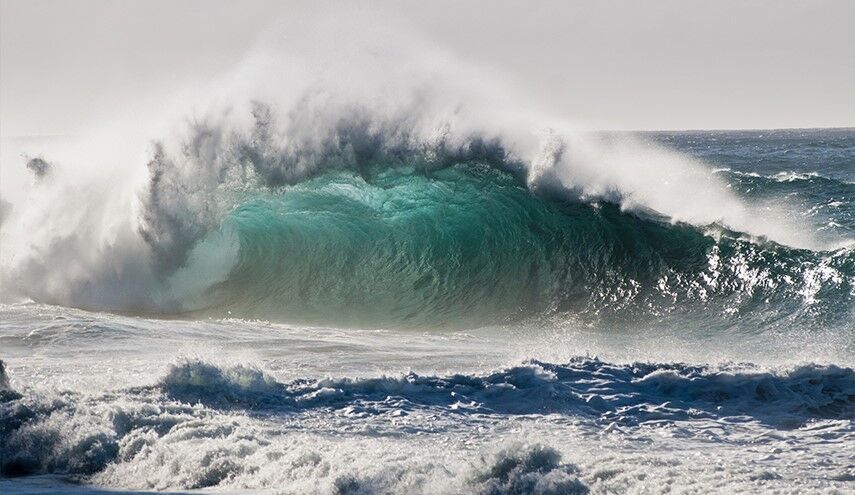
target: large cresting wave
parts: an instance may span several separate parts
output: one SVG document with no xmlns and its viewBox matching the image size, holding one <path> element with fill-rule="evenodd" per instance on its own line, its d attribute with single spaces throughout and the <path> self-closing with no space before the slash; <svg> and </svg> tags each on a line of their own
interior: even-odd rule
<svg viewBox="0 0 855 495">
<path fill-rule="evenodd" d="M 716 314 L 749 312 L 769 321 L 784 317 L 835 320 L 844 316 L 839 309 L 851 306 L 852 276 L 855 272 L 851 251 L 819 253 L 751 239 L 715 224 L 701 228 L 682 223 L 673 224 L 653 214 L 622 211 L 619 205 L 602 200 L 582 201 L 533 193 L 520 178 L 501 165 L 482 158 L 432 169 L 371 163 L 361 170 L 330 171 L 297 184 L 246 195 L 188 255 L 191 266 L 230 251 L 234 256 L 226 278 L 208 287 L 192 308 L 217 314 L 311 322 L 366 325 L 482 324 L 565 315 L 585 315 L 629 320 L 644 315 L 710 311 Z"/>
<path fill-rule="evenodd" d="M 838 323 L 852 317 L 855 288 L 855 259 L 851 242 L 822 243 L 779 204 L 747 205 L 709 167 L 679 153 L 626 137 L 585 134 L 495 85 L 467 84 L 492 79 L 442 58 L 439 71 L 428 56 L 419 64 L 378 71 L 382 61 L 341 64 L 333 79 L 291 72 L 287 83 L 273 78 L 270 58 L 257 57 L 240 72 L 237 86 L 217 93 L 195 117 L 151 143 L 135 129 L 80 144 L 54 158 L 34 155 L 27 164 L 34 183 L 25 200 L 2 206 L 3 284 L 8 295 L 78 307 L 142 313 L 208 315 L 367 326 L 474 325 L 559 318 L 634 320 L 640 316 L 660 318 L 688 313 L 725 318 L 750 314 L 755 323 L 803 322 Z M 247 88 L 246 81 L 267 82 Z"/>
</svg>

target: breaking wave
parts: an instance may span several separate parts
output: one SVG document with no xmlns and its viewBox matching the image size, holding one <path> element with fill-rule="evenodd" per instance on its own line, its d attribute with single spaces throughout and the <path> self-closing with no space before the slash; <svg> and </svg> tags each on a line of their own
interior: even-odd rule
<svg viewBox="0 0 855 495">
<path fill-rule="evenodd" d="M 720 314 L 755 311 L 769 318 L 808 316 L 832 323 L 846 317 L 845 308 L 851 308 L 855 274 L 855 256 L 850 248 L 827 252 L 794 249 L 771 242 L 753 239 L 715 224 L 701 228 L 682 223 L 673 224 L 649 213 L 628 212 L 608 201 L 569 201 L 533 194 L 516 176 L 497 167 L 475 161 L 427 171 L 414 168 L 383 168 L 329 173 L 243 201 L 225 217 L 224 223 L 189 255 L 203 259 L 228 251 L 236 256 L 225 279 L 209 287 L 199 306 L 216 314 L 310 322 L 367 325 L 484 324 L 564 314 L 633 317 L 702 309 Z"/>
<path fill-rule="evenodd" d="M 23 293 L 36 300 L 100 309 L 195 314 L 370 326 L 399 325 L 475 325 L 568 315 L 614 316 L 624 319 L 697 310 L 723 315 L 757 310 L 758 318 L 768 320 L 786 318 L 835 323 L 849 317 L 855 285 L 855 256 L 850 246 L 827 251 L 793 248 L 757 233 L 733 230 L 750 226 L 748 208 L 721 191 L 710 173 L 657 151 L 655 157 L 635 156 L 627 163 L 657 161 L 657 177 L 615 174 L 615 156 L 627 151 L 617 143 L 602 143 L 601 159 L 608 173 L 579 179 L 593 172 L 570 142 L 548 135 L 534 158 L 524 159 L 497 138 L 440 136 L 430 143 L 399 122 L 378 122 L 349 115 L 319 137 L 289 137 L 285 144 L 274 144 L 271 108 L 255 103 L 250 133 L 196 125 L 176 156 L 159 144 L 149 164 L 150 180 L 142 195 L 136 246 L 104 246 L 89 269 L 60 271 L 45 264 L 62 260 L 68 251 L 50 253 L 81 242 L 81 238 L 55 239 L 12 268 L 10 283 L 26 281 Z M 723 213 L 704 210 L 721 201 Z M 691 190 L 673 191 L 673 179 Z M 81 268 L 90 253 L 73 263 Z"/>
<path fill-rule="evenodd" d="M 156 385 L 92 395 L 30 390 L 0 396 L 0 472 L 7 477 L 49 472 L 110 485 L 161 489 L 218 486 L 254 486 L 270 482 L 256 463 L 278 458 L 276 478 L 299 484 L 303 477 L 324 479 L 333 493 L 391 490 L 389 484 L 407 481 L 398 473 L 348 475 L 346 465 L 322 461 L 322 436 L 292 453 L 275 452 L 269 434 L 289 432 L 288 422 L 314 422 L 316 434 L 370 422 L 376 436 L 380 424 L 369 419 L 385 417 L 394 429 L 395 418 L 426 415 L 436 418 L 431 428 L 450 431 L 508 415 L 586 418 L 609 433 L 637 425 L 676 424 L 685 420 L 736 423 L 752 422 L 784 429 L 797 428 L 816 420 L 851 421 L 855 416 L 855 371 L 846 367 L 807 365 L 772 371 L 749 366 L 699 366 L 648 363 L 614 364 L 588 358 L 579 358 L 562 365 L 534 361 L 486 374 L 435 376 L 408 375 L 370 378 L 307 379 L 284 383 L 251 366 L 224 367 L 193 360 L 176 363 Z M 548 445 L 517 445 L 486 454 L 470 471 L 461 473 L 458 482 L 470 484 L 466 491 L 501 493 L 536 493 L 586 493 L 578 471 Z M 272 432 L 252 423 L 251 418 L 282 421 Z M 332 440 L 330 455 L 344 447 Z"/>
<path fill-rule="evenodd" d="M 635 363 L 630 365 L 619 365 L 581 357 L 565 366 L 535 361 L 487 375 L 422 376 L 412 373 L 402 377 L 302 381 L 286 384 L 277 382 L 259 370 L 242 366 L 223 368 L 200 361 L 190 361 L 174 366 L 161 383 L 162 390 L 170 397 L 188 403 L 201 403 L 210 407 L 267 410 L 301 411 L 315 409 L 346 409 L 353 415 L 387 414 L 423 408 L 436 408 L 452 414 L 557 414 L 590 415 L 602 421 L 632 425 L 653 420 L 674 421 L 703 418 L 743 417 L 778 426 L 793 427 L 815 418 L 852 419 L 855 412 L 855 374 L 852 369 L 828 365 L 804 365 L 780 372 L 771 372 L 748 365 L 722 368 L 676 364 Z"/>
<path fill-rule="evenodd" d="M 761 204 L 747 202 L 726 179 L 691 157 L 630 136 L 584 133 L 495 83 L 486 90 L 469 67 L 427 60 L 416 69 L 408 63 L 376 77 L 371 50 L 355 50 L 360 64 L 344 61 L 336 78 L 302 74 L 286 83 L 268 75 L 287 72 L 264 56 L 235 77 L 251 86 L 225 89 L 202 103 L 205 113 L 163 133 L 146 147 L 106 143 L 146 140 L 136 125 L 119 137 L 108 134 L 59 156 L 31 158 L 26 165 L 35 176 L 28 200 L 2 208 L 2 275 L 5 295 L 82 308 L 149 314 L 197 314 L 363 326 L 468 326 L 547 318 L 605 316 L 628 320 L 685 312 L 723 316 L 750 312 L 758 323 L 787 320 L 799 324 L 836 324 L 851 317 L 855 292 L 855 257 L 846 225 L 825 239 L 773 198 Z M 782 177 L 771 182 L 785 188 L 790 179 Z"/>
</svg>

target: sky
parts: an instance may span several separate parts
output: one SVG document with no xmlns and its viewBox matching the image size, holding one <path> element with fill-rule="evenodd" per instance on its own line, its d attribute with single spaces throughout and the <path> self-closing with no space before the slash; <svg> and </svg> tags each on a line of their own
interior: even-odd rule
<svg viewBox="0 0 855 495">
<path fill-rule="evenodd" d="M 664 1 L 568 1 L 552 2 L 495 1 L 363 2 L 355 6 L 379 24 L 395 22 L 463 61 L 492 71 L 527 93 L 549 102 L 556 112 L 596 129 L 715 129 L 855 126 L 855 0 Z M 88 0 L 82 1 L 0 0 L 0 133 L 3 137 L 71 135 L 102 120 L 131 103 L 156 106 L 181 87 L 218 77 L 239 65 L 264 31 L 281 22 L 311 23 L 320 16 L 349 15 L 332 3 L 307 2 L 192 0 Z"/>
</svg>

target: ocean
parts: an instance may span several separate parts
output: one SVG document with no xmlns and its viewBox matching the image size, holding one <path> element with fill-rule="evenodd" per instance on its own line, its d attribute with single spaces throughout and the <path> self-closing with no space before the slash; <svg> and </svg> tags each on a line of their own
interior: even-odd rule
<svg viewBox="0 0 855 495">
<path fill-rule="evenodd" d="M 128 491 L 374 494 L 853 493 L 855 477 L 855 129 L 507 134 L 477 132 L 352 112 L 320 125 L 315 106 L 288 114 L 295 124 L 277 133 L 276 112 L 256 102 L 241 124 L 192 123 L 175 142 L 156 142 L 129 168 L 62 168 L 84 145 L 65 151 L 38 140 L 5 141 L 4 174 L 21 171 L 20 187 L 6 192 L 2 207 L 2 303 L 0 310 L 0 493 L 124 493 Z"/>
</svg>

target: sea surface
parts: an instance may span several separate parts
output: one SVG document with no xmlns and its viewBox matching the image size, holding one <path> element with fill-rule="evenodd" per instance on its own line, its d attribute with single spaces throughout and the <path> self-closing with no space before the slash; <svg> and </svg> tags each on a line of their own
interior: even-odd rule
<svg viewBox="0 0 855 495">
<path fill-rule="evenodd" d="M 2 205 L 3 300 L 0 321 L 0 493 L 225 492 L 372 494 L 855 493 L 855 129 L 603 133 L 560 139 L 547 134 L 532 151 L 515 141 L 491 136 L 425 139 L 399 122 L 339 119 L 328 134 L 273 136 L 270 110 L 256 105 L 248 128 L 192 127 L 177 146 L 156 143 L 144 159 L 132 160 L 139 180 L 123 187 L 108 173 L 67 172 L 64 159 L 81 151 L 55 151 L 46 140 L 4 140 L 3 172 L 22 171 L 25 185 L 5 193 Z"/>
</svg>

